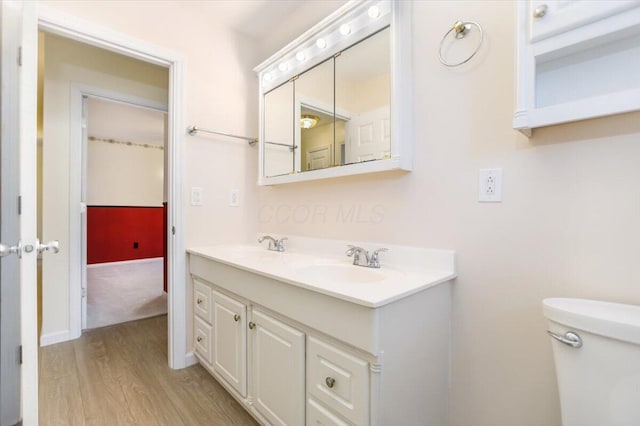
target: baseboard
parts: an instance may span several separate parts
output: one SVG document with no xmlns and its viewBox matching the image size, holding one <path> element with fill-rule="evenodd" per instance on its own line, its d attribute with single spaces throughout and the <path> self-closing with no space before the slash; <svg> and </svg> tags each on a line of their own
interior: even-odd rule
<svg viewBox="0 0 640 426">
<path fill-rule="evenodd" d="M 42 347 L 63 342 L 69 341 L 74 339 L 70 330 L 63 330 L 65 331 L 60 331 L 47 334 L 40 335 L 40 346 Z"/>
<path fill-rule="evenodd" d="M 154 258 L 149 258 L 130 260 L 113 262 L 109 262 L 92 264 L 88 264 L 87 267 L 88 268 L 104 267 L 111 266 L 130 264 L 143 263 L 150 263 L 154 262 L 163 261 L 163 257 L 156 257 Z"/>
<path fill-rule="evenodd" d="M 198 360 L 193 352 L 188 352 L 185 356 L 185 367 L 188 367 L 194 365 L 198 363 Z"/>
</svg>

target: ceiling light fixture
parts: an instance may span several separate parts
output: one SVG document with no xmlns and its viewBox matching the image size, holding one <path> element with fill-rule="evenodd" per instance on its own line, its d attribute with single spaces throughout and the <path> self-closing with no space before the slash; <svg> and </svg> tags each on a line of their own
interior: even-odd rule
<svg viewBox="0 0 640 426">
<path fill-rule="evenodd" d="M 300 119 L 300 127 L 304 129 L 308 129 L 313 127 L 318 123 L 319 119 L 319 117 L 312 115 L 302 115 Z"/>
</svg>

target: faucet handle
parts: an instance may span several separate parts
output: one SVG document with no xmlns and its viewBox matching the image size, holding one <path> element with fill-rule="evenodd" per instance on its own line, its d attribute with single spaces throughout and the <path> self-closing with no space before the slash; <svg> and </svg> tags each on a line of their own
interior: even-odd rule
<svg viewBox="0 0 640 426">
<path fill-rule="evenodd" d="M 379 257 L 379 253 L 382 252 L 386 252 L 389 250 L 386 248 L 380 248 L 375 250 L 374 250 L 371 255 L 369 261 L 369 266 L 373 268 L 380 268 Z"/>
</svg>

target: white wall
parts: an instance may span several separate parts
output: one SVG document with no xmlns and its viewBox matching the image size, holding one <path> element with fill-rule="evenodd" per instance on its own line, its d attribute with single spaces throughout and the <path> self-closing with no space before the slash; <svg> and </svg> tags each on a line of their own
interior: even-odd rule
<svg viewBox="0 0 640 426">
<path fill-rule="evenodd" d="M 257 152 L 235 142 L 212 142 L 209 137 L 188 138 L 185 189 L 193 185 L 204 188 L 205 207 L 187 207 L 187 247 L 242 239 L 256 231 L 256 222 L 263 231 L 456 249 L 459 278 L 453 285 L 453 367 L 451 420 L 454 426 L 491 426 L 560 425 L 559 409 L 551 351 L 541 311 L 541 299 L 551 296 L 585 297 L 640 304 L 640 271 L 635 265 L 640 248 L 640 166 L 640 114 L 635 113 L 536 130 L 530 141 L 510 128 L 514 104 L 514 2 L 500 1 L 414 2 L 415 148 L 415 171 L 378 174 L 256 189 Z M 248 41 L 210 23 L 208 18 L 165 6 L 145 9 L 139 2 L 127 6 L 127 13 L 99 2 L 55 2 L 51 5 L 185 54 L 187 61 L 187 122 L 247 134 L 257 133 L 257 86 L 250 69 L 340 4 L 336 2 L 305 5 L 258 46 L 259 56 Z M 441 37 L 458 18 L 477 20 L 486 29 L 483 51 L 466 67 L 454 70 L 441 66 L 436 55 Z M 498 205 L 477 203 L 478 168 L 504 167 L 504 202 Z M 288 214 L 299 206 L 327 208 L 324 220 L 311 221 Z M 244 190 L 241 208 L 226 207 L 229 186 Z M 337 220 L 338 208 L 353 209 L 351 220 Z M 268 207 L 282 207 L 280 217 L 273 216 Z M 254 193 L 260 204 L 251 204 Z M 170 24 L 180 31 L 166 31 Z"/>
<path fill-rule="evenodd" d="M 415 170 L 410 173 L 389 173 L 287 185 L 259 189 L 260 206 L 257 217 L 261 230 L 286 235 L 303 235 L 456 249 L 459 277 L 453 284 L 451 425 L 456 426 L 552 426 L 560 424 L 559 407 L 550 344 L 541 308 L 541 299 L 553 296 L 571 296 L 640 304 L 638 257 L 640 250 L 640 113 L 635 113 L 536 130 L 530 140 L 510 128 L 514 104 L 514 61 L 515 1 L 415 1 L 413 24 Z M 479 56 L 463 68 L 449 69 L 439 63 L 437 53 L 442 35 L 460 18 L 478 21 L 485 29 L 485 43 Z M 478 168 L 499 167 L 504 168 L 504 202 L 496 204 L 477 203 Z M 355 212 L 350 220 L 337 220 L 339 208 Z M 276 43 L 262 47 L 266 57 L 284 45 Z M 317 208 L 324 216 L 305 215 L 306 208 Z M 280 206 L 280 215 L 272 214 Z M 374 213 L 383 212 L 382 220 Z"/>
<path fill-rule="evenodd" d="M 42 207 L 43 211 L 42 236 L 44 241 L 59 239 L 61 248 L 59 254 L 43 257 L 43 277 L 42 302 L 43 306 L 42 335 L 44 340 L 64 336 L 70 328 L 69 317 L 69 284 L 70 280 L 69 245 L 80 243 L 70 241 L 69 182 L 70 93 L 71 83 L 79 83 L 136 96 L 167 104 L 168 70 L 47 34 L 44 38 L 44 56 L 45 60 L 43 106 L 43 172 Z"/>
<path fill-rule="evenodd" d="M 88 115 L 87 183 L 86 200 L 88 205 L 139 206 L 162 207 L 164 192 L 164 125 L 166 113 L 96 98 L 89 98 L 87 103 Z"/>
<path fill-rule="evenodd" d="M 89 146 L 87 154 L 87 204 L 102 206 L 139 206 L 162 207 L 163 197 L 163 183 L 164 151 L 159 149 L 124 145 L 98 141 L 89 141 Z"/>
</svg>

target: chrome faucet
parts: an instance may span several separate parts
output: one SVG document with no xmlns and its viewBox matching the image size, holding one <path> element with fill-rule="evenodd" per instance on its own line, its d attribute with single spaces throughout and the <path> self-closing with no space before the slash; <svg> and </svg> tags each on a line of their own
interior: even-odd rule
<svg viewBox="0 0 640 426">
<path fill-rule="evenodd" d="M 282 252 L 286 251 L 285 250 L 284 241 L 289 239 L 287 237 L 283 237 L 279 239 L 277 239 L 271 236 L 267 235 L 258 238 L 258 243 L 262 243 L 264 240 L 268 240 L 269 242 L 268 250 Z"/>
<path fill-rule="evenodd" d="M 348 250 L 346 251 L 346 255 L 354 258 L 353 265 L 374 268 L 380 268 L 379 253 L 389 251 L 385 248 L 381 248 L 374 250 L 372 254 L 371 254 L 366 250 L 358 246 L 348 245 Z"/>
</svg>

